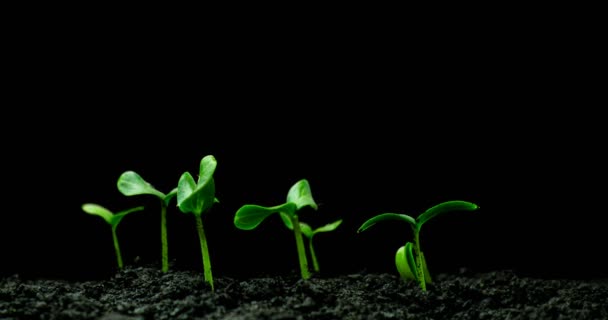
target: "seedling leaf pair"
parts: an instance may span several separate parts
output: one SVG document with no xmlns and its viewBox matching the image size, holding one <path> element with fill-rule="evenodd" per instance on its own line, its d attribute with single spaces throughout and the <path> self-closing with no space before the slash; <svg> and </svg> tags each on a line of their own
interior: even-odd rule
<svg viewBox="0 0 608 320">
<path fill-rule="evenodd" d="M 100 205 L 92 203 L 86 203 L 82 205 L 82 210 L 86 213 L 99 216 L 105 220 L 111 227 L 112 236 L 116 255 L 118 268 L 121 269 L 123 268 L 123 262 L 119 244 L 117 236 L 116 229 L 119 224 L 126 215 L 135 212 L 143 210 L 144 208 L 143 206 L 137 207 L 114 213 L 106 208 Z"/>
<path fill-rule="evenodd" d="M 316 272 L 320 272 L 320 268 L 318 260 L 316 256 L 313 244 L 313 236 L 319 233 L 325 232 L 329 232 L 334 230 L 342 223 L 342 219 L 341 219 L 329 224 L 325 225 L 313 230 L 307 223 L 300 222 L 301 231 L 304 236 L 308 238 L 309 250 L 313 263 L 313 270 Z"/>
<path fill-rule="evenodd" d="M 275 213 L 279 213 L 284 220 L 283 221 L 291 226 L 291 214 L 296 211 L 297 207 L 294 203 L 288 202 L 281 205 L 266 207 L 250 204 L 242 206 L 237 212 L 235 216 L 234 223 L 237 228 L 244 230 L 250 230 L 254 229 L 269 216 Z M 290 211 L 290 214 L 286 213 Z"/>
<path fill-rule="evenodd" d="M 212 207 L 215 202 L 218 202 L 215 196 L 215 185 L 213 177 L 217 164 L 216 158 L 210 155 L 203 158 L 200 163 L 198 180 L 197 182 L 189 172 L 184 172 L 180 178 L 178 183 L 177 194 L 177 200 L 180 210 L 185 213 L 191 213 L 198 216 Z"/>
<path fill-rule="evenodd" d="M 288 191 L 286 203 L 274 206 L 267 207 L 253 204 L 248 204 L 241 207 L 236 213 L 234 219 L 234 223 L 237 228 L 244 230 L 250 230 L 254 229 L 263 221 L 272 214 L 278 213 L 285 226 L 294 232 L 301 275 L 302 279 L 308 279 L 311 275 L 308 266 L 308 262 L 302 237 L 303 233 L 309 240 L 309 247 L 315 270 L 319 270 L 317 259 L 314 253 L 314 249 L 312 245 L 312 239 L 313 235 L 319 232 L 325 232 L 333 230 L 341 223 L 341 220 L 314 230 L 308 225 L 299 221 L 298 211 L 307 206 L 317 211 L 318 207 L 312 195 L 309 182 L 305 179 L 302 179 L 294 184 Z"/>
<path fill-rule="evenodd" d="M 419 236 L 422 225 L 431 219 L 437 216 L 448 212 L 457 211 L 471 211 L 479 208 L 476 204 L 465 201 L 455 200 L 441 203 L 428 209 L 416 218 L 404 214 L 390 213 L 380 214 L 369 219 L 362 224 L 357 232 L 361 232 L 366 230 L 377 223 L 383 221 L 389 221 L 394 220 L 407 222 L 411 227 L 414 234 L 414 242 L 408 242 L 397 250 L 395 257 L 395 261 L 396 267 L 401 277 L 406 280 L 413 280 L 419 283 L 422 290 L 426 292 L 426 284 L 432 281 L 429 273 L 424 255 L 421 250 Z"/>
<path fill-rule="evenodd" d="M 179 180 L 177 190 L 177 201 L 179 209 L 184 213 L 191 213 L 195 217 L 196 225 L 200 243 L 204 272 L 204 279 L 214 291 L 214 286 L 207 240 L 203 226 L 202 218 L 202 214 L 209 211 L 215 202 L 219 202 L 215 196 L 215 185 L 213 175 L 217 166 L 217 162 L 214 156 L 209 155 L 202 158 L 199 168 L 199 176 L 196 182 L 190 173 L 184 172 Z"/>
<path fill-rule="evenodd" d="M 117 188 L 124 196 L 147 195 L 153 195 L 160 199 L 161 203 L 161 250 L 162 272 L 168 272 L 168 248 L 166 215 L 168 206 L 170 201 L 177 193 L 177 188 L 173 188 L 167 195 L 159 191 L 146 181 L 137 173 L 133 171 L 125 171 L 119 178 L 117 182 Z"/>
</svg>

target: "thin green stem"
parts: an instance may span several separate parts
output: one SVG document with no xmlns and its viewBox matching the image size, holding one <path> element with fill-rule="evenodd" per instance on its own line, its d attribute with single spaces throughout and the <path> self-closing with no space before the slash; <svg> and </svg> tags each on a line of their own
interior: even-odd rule
<svg viewBox="0 0 608 320">
<path fill-rule="evenodd" d="M 424 270 L 424 266 L 422 262 L 422 252 L 420 246 L 419 234 L 419 230 L 415 228 L 414 233 L 415 246 L 416 254 L 416 267 L 417 277 L 422 291 L 426 291 L 426 282 Z"/>
<path fill-rule="evenodd" d="M 310 278 L 310 273 L 308 267 L 308 263 L 307 259 L 300 226 L 298 217 L 294 216 L 292 219 L 293 228 L 295 237 L 298 255 L 301 274 L 302 279 L 306 279 Z"/>
<path fill-rule="evenodd" d="M 209 253 L 208 246 L 203 226 L 202 219 L 200 215 L 195 215 L 196 220 L 196 224 L 199 237 L 202 255 L 203 264 L 204 272 L 204 280 L 211 286 L 211 290 L 214 291 L 214 287 L 212 274 Z"/>
<path fill-rule="evenodd" d="M 118 268 L 121 269 L 123 268 L 123 263 L 120 248 L 117 236 L 116 230 L 116 226 L 112 226 L 112 234 L 114 246 L 115 251 L 117 260 Z"/>
<path fill-rule="evenodd" d="M 168 249 L 166 217 L 167 209 L 165 202 L 161 200 L 161 250 L 162 272 L 164 273 L 168 272 L 169 265 L 168 264 Z"/>
<path fill-rule="evenodd" d="M 314 249 L 312 239 L 313 239 L 312 236 L 309 240 L 309 250 L 313 264 L 314 271 L 318 273 L 319 271 L 320 273 L 320 268 L 318 262 Z"/>
</svg>

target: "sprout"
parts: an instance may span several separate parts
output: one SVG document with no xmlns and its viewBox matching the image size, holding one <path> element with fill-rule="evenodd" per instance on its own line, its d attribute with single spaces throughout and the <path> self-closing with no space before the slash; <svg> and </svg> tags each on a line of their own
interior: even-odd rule
<svg viewBox="0 0 608 320">
<path fill-rule="evenodd" d="M 309 247 L 309 251 L 312 259 L 314 271 L 316 272 L 320 272 L 320 269 L 313 245 L 313 236 L 318 233 L 325 232 L 334 231 L 342 222 L 342 218 L 332 223 L 325 225 L 314 230 L 306 223 L 300 222 L 301 231 L 308 239 Z"/>
<path fill-rule="evenodd" d="M 215 197 L 215 185 L 213 175 L 217 166 L 217 162 L 214 156 L 210 155 L 203 157 L 200 163 L 198 181 L 196 182 L 190 173 L 184 172 L 180 178 L 177 190 L 177 201 L 179 209 L 184 213 L 191 213 L 194 215 L 201 248 L 204 272 L 204 279 L 210 286 L 213 292 L 214 286 L 209 255 L 208 246 L 201 216 L 204 213 L 209 211 L 215 202 L 219 202 Z"/>
<path fill-rule="evenodd" d="M 117 187 L 121 193 L 126 196 L 141 195 L 147 194 L 149 195 L 153 195 L 160 199 L 161 207 L 161 250 L 162 272 L 167 272 L 169 267 L 168 258 L 168 252 L 167 229 L 166 218 L 167 208 L 171 199 L 177 194 L 177 188 L 175 188 L 166 195 L 156 189 L 149 183 L 144 180 L 140 175 L 133 171 L 125 171 L 119 178 L 117 182 Z"/>
<path fill-rule="evenodd" d="M 82 204 L 82 210 L 88 214 L 100 216 L 102 218 L 111 226 L 112 236 L 117 260 L 118 268 L 121 269 L 123 268 L 123 263 L 119 244 L 116 232 L 116 229 L 118 225 L 127 214 L 134 212 L 143 210 L 145 208 L 142 206 L 133 208 L 119 212 L 115 214 L 109 210 L 97 204 L 90 203 Z"/>
<path fill-rule="evenodd" d="M 309 184 L 306 179 L 302 179 L 294 184 L 290 189 L 287 196 L 287 202 L 280 205 L 268 207 L 250 204 L 244 205 L 236 212 L 234 219 L 234 225 L 238 228 L 244 230 L 250 230 L 254 229 L 265 219 L 269 216 L 275 213 L 279 213 L 284 222 L 287 227 L 293 230 L 295 237 L 301 275 L 302 279 L 306 279 L 310 278 L 310 273 L 302 235 L 301 224 L 297 212 L 304 207 L 308 206 L 317 211 L 318 207 L 312 196 Z"/>
<path fill-rule="evenodd" d="M 357 232 L 361 232 L 381 221 L 397 220 L 409 223 L 413 231 L 414 237 L 414 244 L 408 242 L 397 250 L 395 258 L 395 263 L 401 277 L 405 280 L 413 280 L 419 283 L 422 290 L 426 292 L 426 284 L 432 281 L 427 267 L 423 252 L 421 250 L 419 236 L 420 231 L 423 224 L 438 215 L 452 211 L 471 211 L 479 208 L 476 204 L 469 202 L 456 200 L 444 202 L 430 208 L 420 215 L 415 219 L 409 215 L 392 213 L 386 213 L 375 216 L 364 222 L 360 227 Z"/>
</svg>

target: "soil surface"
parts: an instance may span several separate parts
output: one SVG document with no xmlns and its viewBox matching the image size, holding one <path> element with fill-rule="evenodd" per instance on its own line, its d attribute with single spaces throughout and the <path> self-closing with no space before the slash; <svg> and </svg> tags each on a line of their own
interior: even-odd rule
<svg viewBox="0 0 608 320">
<path fill-rule="evenodd" d="M 0 319 L 101 319 L 105 320 L 168 319 L 454 319 L 608 319 L 608 283 L 601 281 L 587 281 L 544 279 L 525 277 L 508 270 L 483 273 L 472 273 L 465 270 L 458 274 L 439 274 L 423 293 L 413 282 L 403 282 L 394 274 L 361 273 L 325 278 L 318 275 L 304 282 L 295 275 L 243 279 L 220 277 L 215 279 L 215 292 L 211 291 L 203 282 L 202 272 L 186 271 L 173 271 L 163 274 L 157 268 L 141 267 L 127 267 L 106 280 L 86 281 L 69 281 L 42 279 L 24 279 L 17 275 L 2 278 L 0 284 Z"/>
</svg>

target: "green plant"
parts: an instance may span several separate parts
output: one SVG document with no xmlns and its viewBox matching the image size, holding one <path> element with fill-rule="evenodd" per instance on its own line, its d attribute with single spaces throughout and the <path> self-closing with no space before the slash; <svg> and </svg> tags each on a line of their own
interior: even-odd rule
<svg viewBox="0 0 608 320">
<path fill-rule="evenodd" d="M 308 224 L 301 222 L 300 223 L 302 234 L 308 238 L 309 250 L 313 264 L 313 270 L 316 272 L 320 272 L 319 264 L 316 255 L 313 244 L 313 236 L 318 233 L 325 232 L 334 231 L 342 222 L 342 218 L 332 223 L 325 225 L 313 230 Z"/>
<path fill-rule="evenodd" d="M 217 166 L 217 162 L 214 156 L 209 155 L 202 158 L 200 163 L 198 180 L 196 182 L 189 172 L 184 172 L 179 180 L 177 190 L 177 201 L 179 209 L 184 213 L 191 213 L 194 215 L 201 248 L 204 272 L 204 279 L 210 286 L 213 291 L 214 287 L 208 245 L 204 229 L 201 215 L 209 211 L 215 202 L 219 202 L 215 196 L 215 184 L 213 176 Z"/>
<path fill-rule="evenodd" d="M 161 192 L 154 188 L 151 184 L 146 181 L 137 173 L 133 171 L 125 171 L 119 178 L 117 182 L 117 187 L 120 192 L 126 196 L 141 195 L 147 194 L 148 195 L 153 195 L 160 199 L 161 207 L 161 248 L 162 272 L 167 272 L 169 267 L 167 232 L 167 224 L 166 219 L 167 209 L 170 201 L 177 193 L 177 188 L 175 188 L 167 194 Z"/>
<path fill-rule="evenodd" d="M 380 214 L 369 219 L 362 224 L 357 232 L 361 232 L 381 221 L 397 220 L 406 222 L 411 226 L 413 233 L 414 243 L 408 242 L 403 246 L 398 249 L 395 258 L 395 263 L 401 277 L 405 280 L 413 280 L 419 283 L 422 290 L 426 292 L 426 284 L 432 282 L 420 244 L 420 238 L 419 236 L 422 225 L 437 215 L 453 211 L 471 211 L 479 208 L 476 204 L 464 201 L 455 200 L 453 201 L 447 201 L 434 206 L 428 209 L 416 218 L 404 214 L 390 213 L 386 213 Z"/>
<path fill-rule="evenodd" d="M 123 262 L 119 244 L 117 236 L 116 229 L 118 225 L 127 214 L 134 212 L 143 210 L 145 208 L 142 206 L 133 208 L 122 211 L 115 214 L 109 210 L 97 204 L 90 203 L 86 203 L 82 205 L 82 210 L 88 214 L 100 216 L 102 218 L 111 226 L 112 236 L 117 260 L 118 268 L 121 269 L 123 268 Z"/>
<path fill-rule="evenodd" d="M 234 219 L 234 225 L 238 228 L 244 230 L 250 230 L 254 229 L 265 219 L 269 216 L 275 213 L 279 213 L 285 225 L 294 232 L 301 276 L 304 280 L 310 278 L 310 272 L 308 266 L 308 262 L 302 237 L 301 223 L 299 222 L 298 211 L 307 206 L 317 211 L 318 207 L 312 196 L 309 183 L 306 179 L 302 179 L 294 184 L 289 190 L 286 203 L 276 206 L 266 207 L 258 205 L 250 204 L 243 205 L 236 213 Z"/>
</svg>

